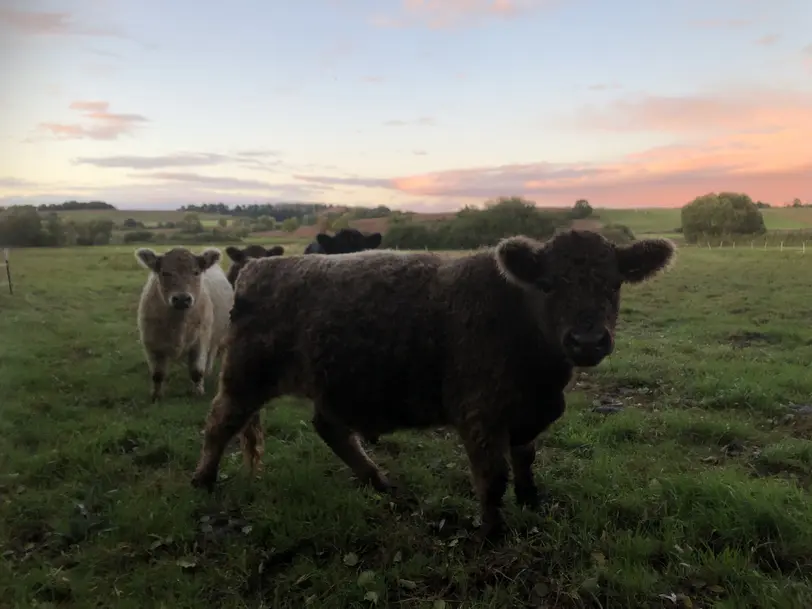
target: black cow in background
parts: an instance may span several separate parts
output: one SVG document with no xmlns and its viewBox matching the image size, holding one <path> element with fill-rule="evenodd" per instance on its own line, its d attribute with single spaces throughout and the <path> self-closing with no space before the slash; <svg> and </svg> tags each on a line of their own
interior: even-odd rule
<svg viewBox="0 0 812 609">
<path fill-rule="evenodd" d="M 378 248 L 382 241 L 382 235 L 376 232 L 365 235 L 356 229 L 349 228 L 339 230 L 332 236 L 322 232 L 318 234 L 315 241 L 309 244 L 304 250 L 304 254 L 322 254 L 331 255 L 357 252 L 365 250 L 369 250 Z"/>
</svg>

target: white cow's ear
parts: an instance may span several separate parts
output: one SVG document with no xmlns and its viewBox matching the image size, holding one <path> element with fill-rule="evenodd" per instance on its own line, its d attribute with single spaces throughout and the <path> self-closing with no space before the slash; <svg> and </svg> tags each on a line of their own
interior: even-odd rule
<svg viewBox="0 0 812 609">
<path fill-rule="evenodd" d="M 146 248 L 140 248 L 135 251 L 135 256 L 140 265 L 154 272 L 158 272 L 160 264 L 161 256 L 155 253 L 152 249 Z"/>
</svg>

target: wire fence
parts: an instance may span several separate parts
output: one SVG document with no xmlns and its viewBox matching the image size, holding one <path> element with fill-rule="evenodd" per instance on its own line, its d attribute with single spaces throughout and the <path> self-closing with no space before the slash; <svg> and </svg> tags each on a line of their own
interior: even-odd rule
<svg viewBox="0 0 812 609">
<path fill-rule="evenodd" d="M 694 243 L 683 243 L 678 246 L 681 248 L 688 247 L 708 249 L 740 249 L 782 251 L 793 251 L 804 255 L 806 251 L 806 242 L 793 242 L 787 243 L 783 242 L 753 241 L 748 242 L 724 241 L 725 240 L 715 241 L 706 240 Z"/>
</svg>

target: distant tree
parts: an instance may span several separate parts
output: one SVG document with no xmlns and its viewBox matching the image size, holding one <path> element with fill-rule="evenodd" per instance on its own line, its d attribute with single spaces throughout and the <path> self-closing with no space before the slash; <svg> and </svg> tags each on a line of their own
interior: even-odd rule
<svg viewBox="0 0 812 609">
<path fill-rule="evenodd" d="M 42 218 L 35 207 L 28 205 L 22 206 L 13 206 L 0 217 L 0 246 L 17 247 L 34 247 L 46 245 L 47 241 L 42 225 Z"/>
<path fill-rule="evenodd" d="M 453 219 L 432 224 L 418 223 L 405 217 L 391 223 L 384 237 L 384 246 L 405 249 L 473 249 L 483 246 L 495 245 L 502 238 L 518 234 L 522 234 L 539 239 L 545 239 L 552 235 L 556 229 L 569 223 L 568 214 L 538 209 L 533 202 L 517 197 L 504 197 L 486 203 L 483 210 L 465 206 Z"/>
<path fill-rule="evenodd" d="M 768 203 L 760 201 L 758 201 L 754 204 L 760 209 L 767 209 L 773 207 Z"/>
<path fill-rule="evenodd" d="M 196 213 L 186 213 L 182 221 L 177 224 L 181 232 L 194 234 L 203 232 L 204 229 L 201 221 Z"/>
<path fill-rule="evenodd" d="M 286 232 L 293 232 L 299 227 L 299 223 L 296 217 L 289 217 L 283 221 L 281 225 L 281 229 Z"/>
<path fill-rule="evenodd" d="M 795 198 L 792 203 L 791 206 L 797 208 L 803 207 L 804 206 L 800 198 Z"/>
<path fill-rule="evenodd" d="M 222 228 L 226 228 L 228 225 L 228 219 L 226 218 L 220 218 L 218 221 L 218 226 L 220 226 Z"/>
<path fill-rule="evenodd" d="M 138 223 L 135 219 L 131 218 L 128 218 L 124 220 L 122 224 L 123 228 L 128 229 L 133 229 L 138 227 Z"/>
<path fill-rule="evenodd" d="M 68 201 L 58 204 L 41 204 L 36 208 L 40 211 L 63 211 L 86 210 L 116 210 L 116 207 L 105 202 L 99 201 L 82 202 L 76 201 Z"/>
<path fill-rule="evenodd" d="M 755 235 L 767 232 L 762 213 L 748 195 L 741 193 L 721 192 L 711 193 L 698 197 L 692 202 L 684 206 L 681 211 L 682 228 L 686 241 L 695 242 L 702 236 L 740 235 L 744 234 Z"/>
<path fill-rule="evenodd" d="M 574 205 L 571 212 L 571 217 L 574 219 L 581 219 L 586 218 L 592 215 L 593 211 L 592 207 L 587 200 L 583 199 L 579 199 Z"/>
</svg>

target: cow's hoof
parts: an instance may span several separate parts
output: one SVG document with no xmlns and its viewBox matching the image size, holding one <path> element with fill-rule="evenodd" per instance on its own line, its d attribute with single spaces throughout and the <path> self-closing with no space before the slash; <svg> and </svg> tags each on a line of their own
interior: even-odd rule
<svg viewBox="0 0 812 609">
<path fill-rule="evenodd" d="M 202 489 L 210 493 L 213 491 L 216 483 L 216 474 L 212 475 L 204 472 L 196 472 L 191 479 L 191 485 L 195 488 Z"/>
<path fill-rule="evenodd" d="M 540 507 L 541 501 L 540 495 L 538 489 L 534 484 L 530 486 L 519 486 L 515 488 L 515 492 L 517 504 L 521 507 L 525 507 L 532 510 L 536 510 Z"/>
</svg>

